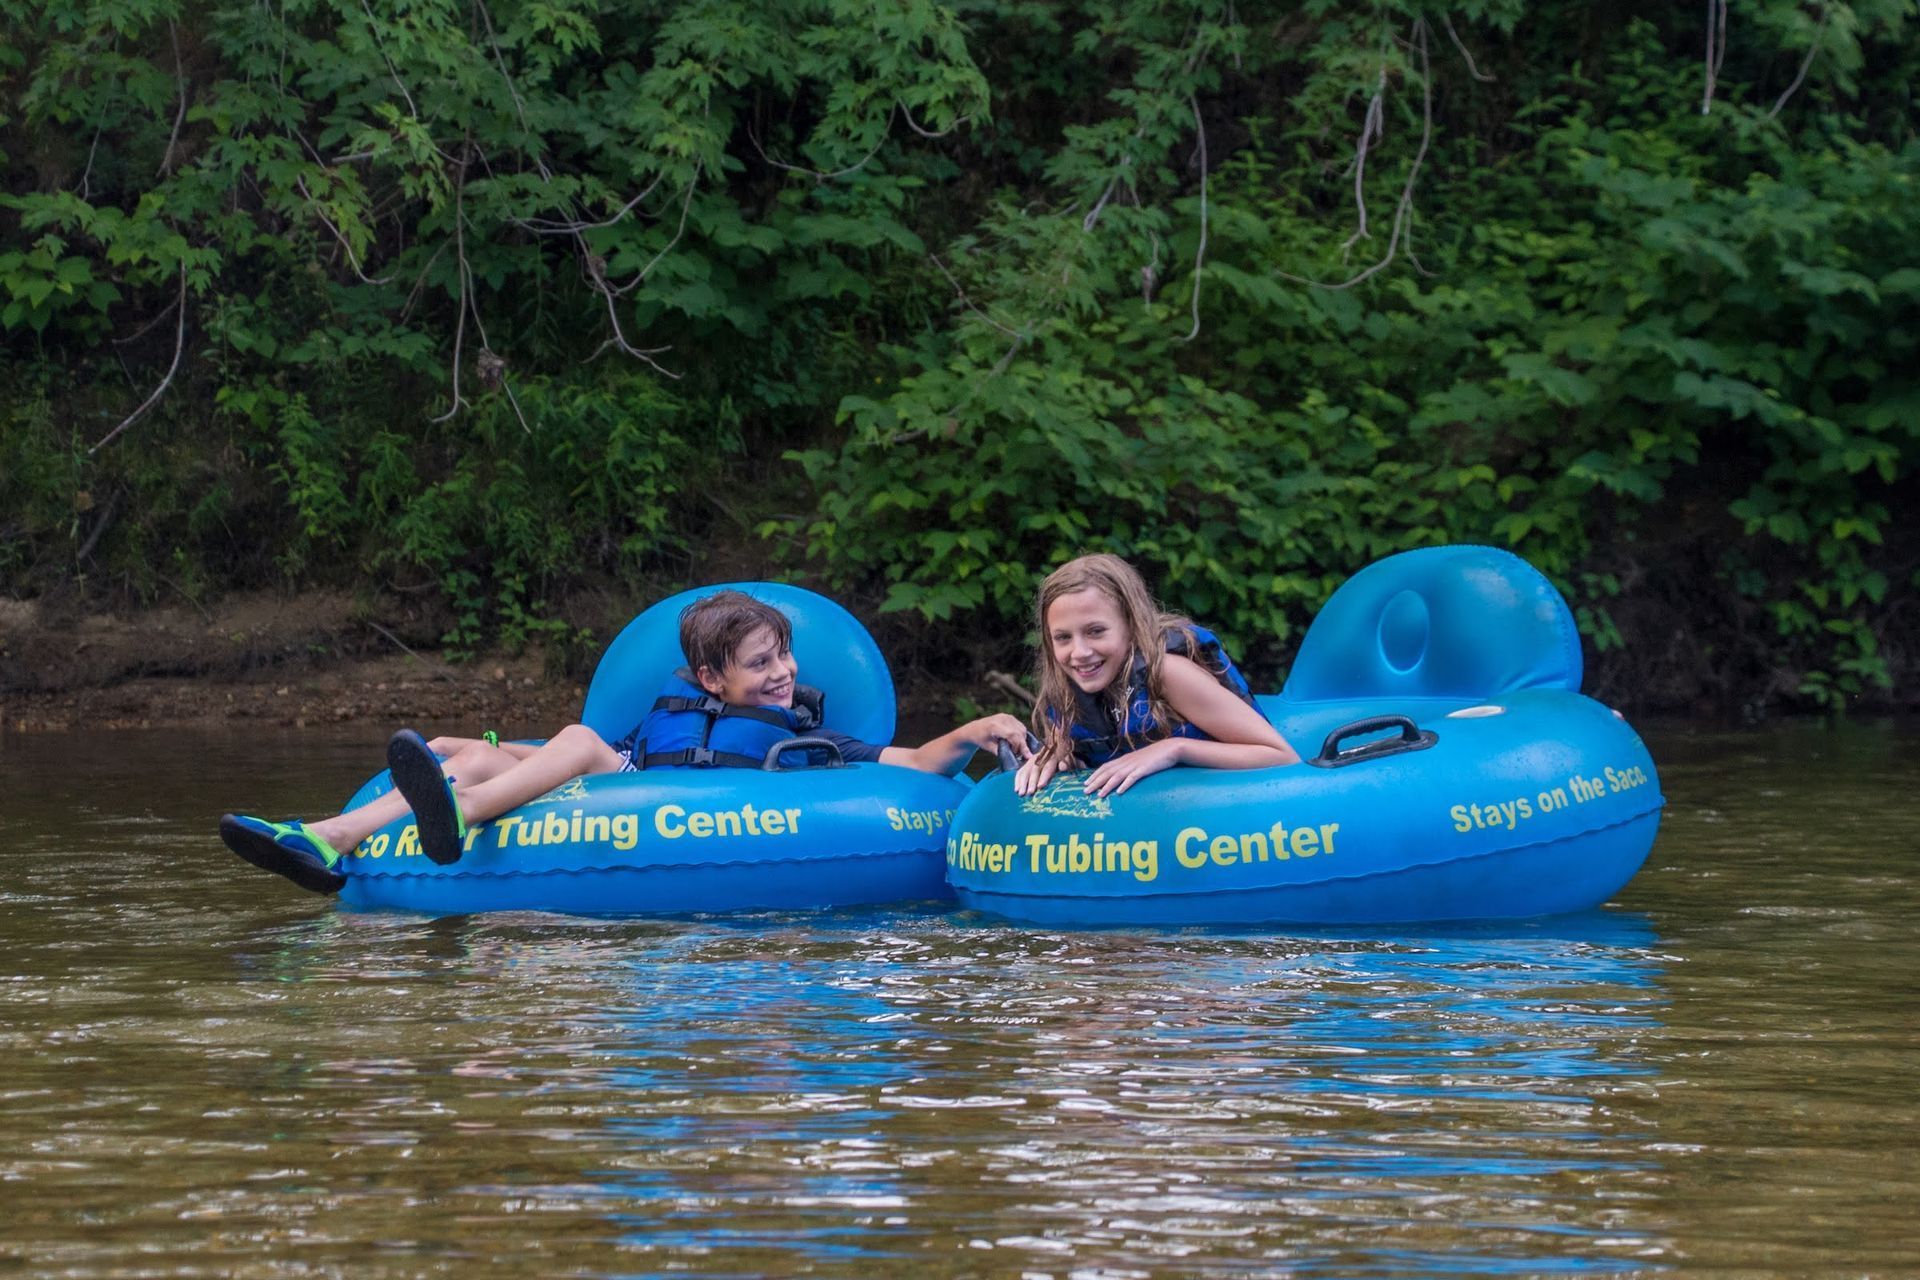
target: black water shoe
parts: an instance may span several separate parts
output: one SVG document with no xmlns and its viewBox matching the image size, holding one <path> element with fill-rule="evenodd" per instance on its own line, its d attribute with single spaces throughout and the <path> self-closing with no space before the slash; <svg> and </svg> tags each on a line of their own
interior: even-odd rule
<svg viewBox="0 0 1920 1280">
<path fill-rule="evenodd" d="M 422 851 L 435 862 L 444 866 L 458 861 L 463 853 L 466 825 L 450 782 L 438 759 L 418 733 L 404 728 L 391 737 L 387 750 L 388 765 L 394 784 L 413 810 Z"/>
<path fill-rule="evenodd" d="M 326 894 L 339 893 L 347 878 L 335 868 L 340 855 L 302 823 L 272 823 L 246 815 L 223 815 L 218 828 L 222 841 L 238 856 L 256 866 L 282 876 L 311 891 Z"/>
</svg>

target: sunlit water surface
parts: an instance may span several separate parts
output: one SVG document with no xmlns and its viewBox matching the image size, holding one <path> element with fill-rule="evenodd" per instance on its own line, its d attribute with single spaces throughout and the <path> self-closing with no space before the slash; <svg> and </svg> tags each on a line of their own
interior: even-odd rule
<svg viewBox="0 0 1920 1280">
<path fill-rule="evenodd" d="M 1920 731 L 1878 724 L 1648 733 L 1670 803 L 1653 859 L 1613 907 L 1580 918 L 1458 930 L 1060 933 L 927 909 L 665 921 L 349 914 L 232 859 L 212 832 L 223 809 L 310 814 L 335 806 L 376 764 L 379 735 L 116 733 L 0 737 L 0 1260 L 58 1276 L 314 1275 L 1235 1275 L 1920 1274 L 1920 942 L 1916 942 Z"/>
</svg>

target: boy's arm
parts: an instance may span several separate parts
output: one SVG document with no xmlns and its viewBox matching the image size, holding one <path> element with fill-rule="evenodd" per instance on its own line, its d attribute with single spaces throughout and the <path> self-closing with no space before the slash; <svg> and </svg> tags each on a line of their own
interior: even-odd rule
<svg viewBox="0 0 1920 1280">
<path fill-rule="evenodd" d="M 1026 726 L 1014 716 L 1002 712 L 966 723 L 918 747 L 912 748 L 890 746 L 882 749 L 880 763 L 949 775 L 959 772 L 977 750 L 994 751 L 999 743 L 1006 743 L 1019 761 L 1028 758 Z"/>
</svg>

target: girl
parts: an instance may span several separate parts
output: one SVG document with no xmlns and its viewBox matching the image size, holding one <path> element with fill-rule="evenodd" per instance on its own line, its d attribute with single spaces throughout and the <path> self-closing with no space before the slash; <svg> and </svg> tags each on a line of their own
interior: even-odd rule
<svg viewBox="0 0 1920 1280">
<path fill-rule="evenodd" d="M 1045 787 L 1058 771 L 1078 763 L 1093 768 L 1082 789 L 1098 797 L 1123 793 L 1140 779 L 1181 763 L 1229 770 L 1296 764 L 1300 757 L 1252 704 L 1245 683 L 1212 634 L 1183 617 L 1161 611 L 1137 571 L 1117 556 L 1096 553 L 1068 562 L 1043 581 L 1038 598 L 1039 631 L 1038 692 L 1032 723 L 1043 744 L 1015 776 L 1015 791 L 1027 796 Z"/>
</svg>

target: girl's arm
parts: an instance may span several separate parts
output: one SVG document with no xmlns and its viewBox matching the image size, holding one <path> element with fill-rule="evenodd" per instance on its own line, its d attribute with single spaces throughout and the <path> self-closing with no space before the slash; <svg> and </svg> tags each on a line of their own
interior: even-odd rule
<svg viewBox="0 0 1920 1280">
<path fill-rule="evenodd" d="M 1141 778 L 1181 763 L 1217 769 L 1250 769 L 1296 764 L 1300 757 L 1264 716 L 1220 685 L 1210 674 L 1186 657 L 1168 653 L 1161 664 L 1165 700 L 1177 714 L 1213 739 L 1167 738 L 1110 760 L 1092 772 L 1085 784 L 1086 792 L 1103 796 L 1122 793 Z"/>
<path fill-rule="evenodd" d="M 1214 740 L 1210 743 L 1187 739 L 1193 746 L 1221 748 L 1240 747 L 1257 749 L 1258 755 L 1237 754 L 1249 763 L 1232 764 L 1204 761 L 1209 768 L 1252 768 L 1299 763 L 1300 757 L 1275 728 L 1259 711 L 1220 685 L 1214 677 L 1187 657 L 1170 653 L 1163 658 L 1162 675 L 1166 700 L 1176 713 Z M 1190 763 L 1204 763 L 1196 758 Z"/>
</svg>

